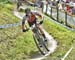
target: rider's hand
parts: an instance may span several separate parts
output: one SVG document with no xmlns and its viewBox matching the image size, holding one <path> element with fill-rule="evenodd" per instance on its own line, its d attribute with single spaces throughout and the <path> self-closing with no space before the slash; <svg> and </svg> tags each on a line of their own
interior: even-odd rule
<svg viewBox="0 0 75 60">
<path fill-rule="evenodd" d="M 22 32 L 26 32 L 26 29 L 23 29 Z"/>
<path fill-rule="evenodd" d="M 25 32 L 29 30 L 30 29 L 24 29 L 21 31 Z"/>
</svg>

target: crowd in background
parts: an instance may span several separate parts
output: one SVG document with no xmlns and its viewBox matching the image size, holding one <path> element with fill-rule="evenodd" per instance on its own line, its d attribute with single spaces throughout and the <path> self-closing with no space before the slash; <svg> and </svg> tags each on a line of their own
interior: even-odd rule
<svg viewBox="0 0 75 60">
<path fill-rule="evenodd" d="M 44 1 L 48 4 L 52 5 L 53 6 L 57 6 L 58 5 L 59 10 L 64 10 L 68 13 L 72 13 L 70 14 L 75 15 L 75 0 L 33 0 L 35 5 L 36 5 L 40 7 L 42 7 L 42 3 L 43 5 L 42 1 Z M 21 6 L 21 3 L 20 3 L 22 0 L 18 0 L 18 4 L 19 2 L 18 6 L 18 8 L 20 4 Z M 23 0 L 24 1 L 28 3 L 28 0 Z"/>
<path fill-rule="evenodd" d="M 68 13 L 73 14 L 71 15 L 75 15 L 75 0 L 48 0 L 46 1 L 50 2 L 51 5 L 54 6 L 58 5 L 59 10 L 64 10 Z"/>
</svg>

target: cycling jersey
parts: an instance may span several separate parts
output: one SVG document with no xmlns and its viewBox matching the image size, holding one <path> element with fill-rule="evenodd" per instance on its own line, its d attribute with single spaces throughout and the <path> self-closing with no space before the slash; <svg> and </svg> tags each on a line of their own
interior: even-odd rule
<svg viewBox="0 0 75 60">
<path fill-rule="evenodd" d="M 36 16 L 32 13 L 31 12 L 31 16 L 28 17 L 28 22 L 32 22 L 31 23 L 36 19 Z"/>
<path fill-rule="evenodd" d="M 30 23 L 33 23 L 36 19 L 36 15 L 40 16 L 41 17 L 42 17 L 39 13 L 35 12 L 31 12 L 31 13 L 30 17 L 29 15 L 25 15 L 23 18 L 22 23 L 24 24 L 26 20 Z"/>
</svg>

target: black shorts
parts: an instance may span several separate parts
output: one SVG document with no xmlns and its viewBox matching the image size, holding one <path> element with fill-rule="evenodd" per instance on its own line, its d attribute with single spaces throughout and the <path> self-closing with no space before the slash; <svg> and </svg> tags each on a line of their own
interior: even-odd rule
<svg viewBox="0 0 75 60">
<path fill-rule="evenodd" d="M 36 25 L 36 18 L 33 22 L 29 22 L 28 20 L 28 23 L 30 27 L 34 24 Z"/>
</svg>

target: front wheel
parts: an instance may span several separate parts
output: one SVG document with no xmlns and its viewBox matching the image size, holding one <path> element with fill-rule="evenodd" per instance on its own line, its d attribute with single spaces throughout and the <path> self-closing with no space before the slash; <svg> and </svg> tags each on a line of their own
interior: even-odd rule
<svg viewBox="0 0 75 60">
<path fill-rule="evenodd" d="M 39 47 L 39 42 L 36 38 L 35 35 L 33 35 L 34 41 L 37 47 L 43 56 L 44 55 L 46 54 L 43 52 L 43 48 L 42 50 L 40 46 Z"/>
<path fill-rule="evenodd" d="M 45 44 L 43 37 L 37 33 L 38 34 L 34 34 L 33 37 L 37 47 L 41 53 L 41 54 L 45 55 L 49 50 Z M 41 48 L 40 46 L 41 44 Z"/>
</svg>

